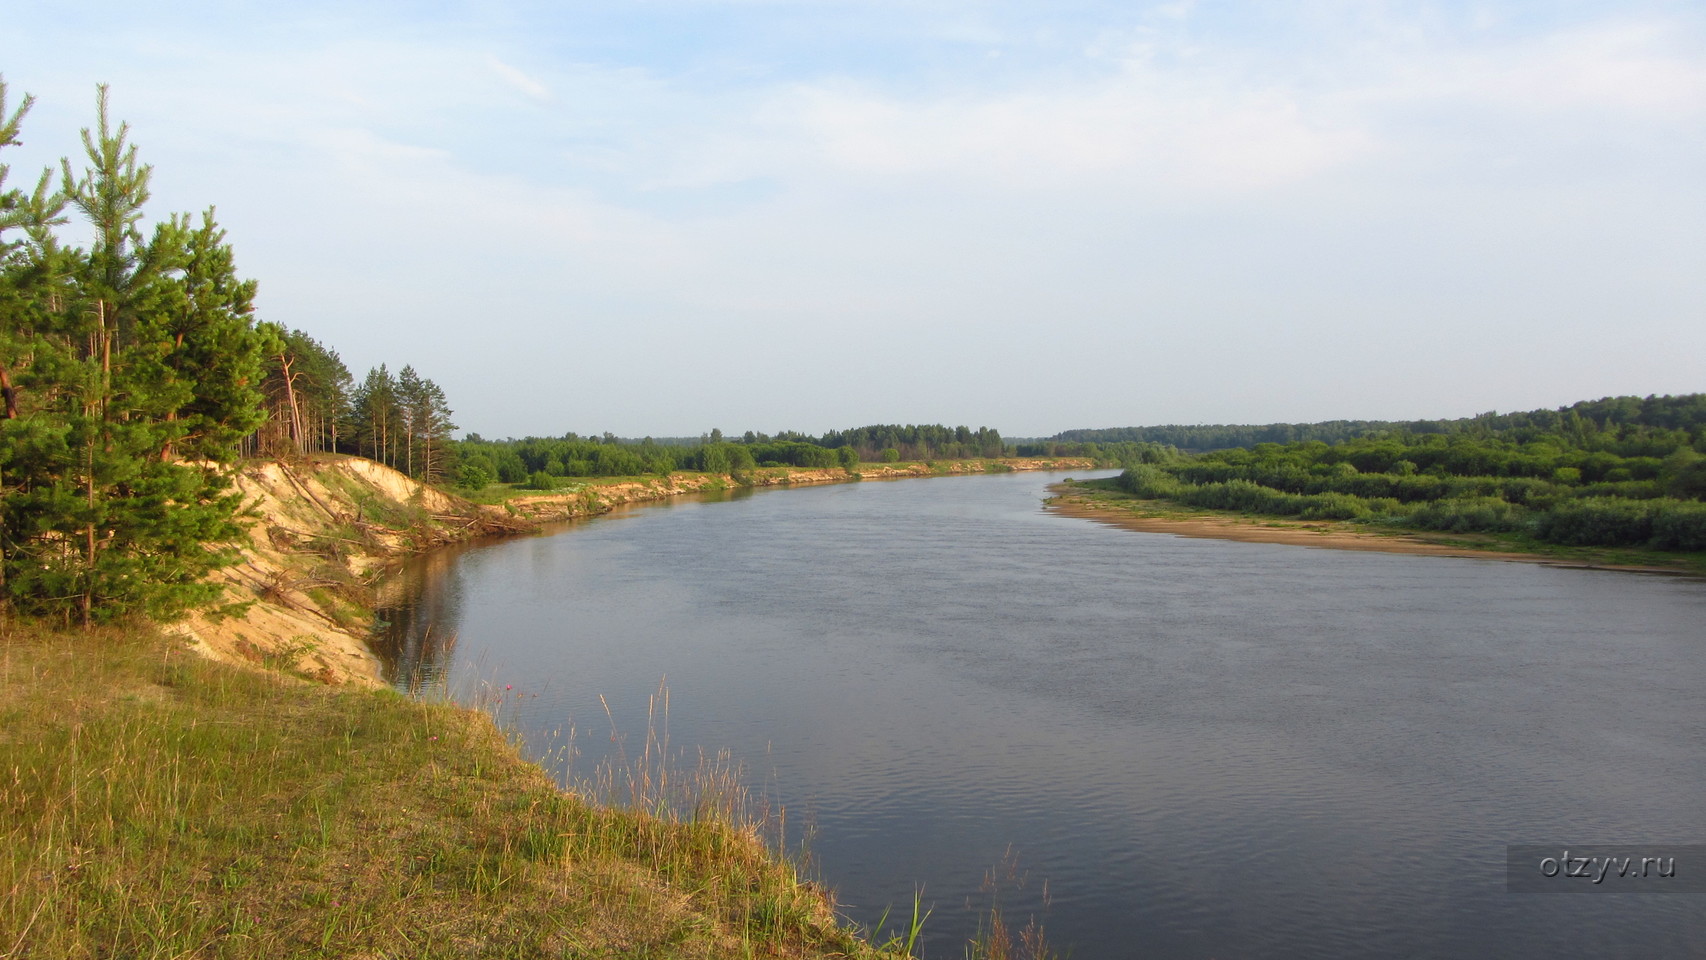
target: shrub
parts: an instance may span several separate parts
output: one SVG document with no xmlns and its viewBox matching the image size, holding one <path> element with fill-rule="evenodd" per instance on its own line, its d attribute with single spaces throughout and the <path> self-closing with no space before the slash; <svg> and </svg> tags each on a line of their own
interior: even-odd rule
<svg viewBox="0 0 1706 960">
<path fill-rule="evenodd" d="M 1662 501 L 1654 505 L 1652 546 L 1660 549 L 1683 550 L 1706 550 L 1706 503 L 1670 501 Z"/>
<path fill-rule="evenodd" d="M 471 490 L 480 490 L 492 484 L 495 479 L 490 471 L 476 462 L 465 462 L 459 466 L 456 477 L 456 486 Z"/>
<path fill-rule="evenodd" d="M 1162 499 L 1175 497 L 1184 486 L 1170 474 L 1155 466 L 1139 464 L 1129 467 L 1116 479 L 1115 484 L 1122 491 L 1140 497 Z"/>
<path fill-rule="evenodd" d="M 1521 528 L 1524 517 L 1523 509 L 1497 497 L 1470 497 L 1434 501 L 1417 508 L 1410 516 L 1410 523 L 1419 528 L 1457 532 L 1479 532 L 1512 531 Z"/>
<path fill-rule="evenodd" d="M 1193 505 L 1217 509 L 1280 515 L 1294 515 L 1302 513 L 1311 498 L 1274 490 L 1247 480 L 1233 480 L 1223 483 L 1206 484 L 1184 490 L 1178 498 Z"/>
<path fill-rule="evenodd" d="M 1606 498 L 1582 498 L 1562 502 L 1540 516 L 1536 528 L 1536 534 L 1541 540 L 1568 545 L 1598 546 L 1631 546 L 1646 543 L 1653 538 L 1653 514 L 1652 501 L 1630 501 Z"/>
</svg>

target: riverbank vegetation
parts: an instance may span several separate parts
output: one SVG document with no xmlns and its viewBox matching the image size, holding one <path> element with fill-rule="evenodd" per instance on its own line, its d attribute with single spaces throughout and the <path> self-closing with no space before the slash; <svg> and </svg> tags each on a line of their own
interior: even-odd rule
<svg viewBox="0 0 1706 960">
<path fill-rule="evenodd" d="M 987 428 L 886 425 L 831 432 L 817 437 L 786 431 L 775 436 L 750 431 L 732 440 L 716 429 L 694 441 L 623 440 L 612 435 L 584 438 L 570 432 L 562 437 L 489 440 L 473 434 L 457 444 L 461 487 L 476 488 L 484 481 L 538 486 L 553 478 L 662 476 L 679 470 L 741 476 L 763 467 L 857 470 L 860 463 L 892 463 L 915 460 L 964 460 L 1012 456 L 997 431 Z"/>
<path fill-rule="evenodd" d="M 762 818 L 724 767 L 617 771 L 604 782 L 625 789 L 642 779 L 642 802 L 618 808 L 605 797 L 561 792 L 538 766 L 523 762 L 487 714 L 377 691 L 327 688 L 278 673 L 215 663 L 146 628 L 106 628 L 67 634 L 10 621 L 0 629 L 0 889 L 0 956 L 246 957 L 405 956 L 896 957 L 905 955 L 910 928 L 882 948 L 863 941 L 836 919 L 830 897 L 765 847 Z"/>
<path fill-rule="evenodd" d="M 787 431 L 774 435 L 750 432 L 731 440 L 716 430 L 696 439 L 626 440 L 613 436 L 583 437 L 571 433 L 559 438 L 489 440 L 473 434 L 455 445 L 458 487 L 477 491 L 497 482 L 532 489 L 550 489 L 566 478 L 637 478 L 689 471 L 733 476 L 738 482 L 765 468 L 840 469 L 858 473 L 863 463 L 896 467 L 901 465 L 981 462 L 998 471 L 1003 460 L 1046 458 L 1076 458 L 1112 465 L 1143 461 L 1161 449 L 1158 445 L 1135 443 L 1005 443 L 995 429 L 922 425 L 879 425 L 811 436 Z"/>
<path fill-rule="evenodd" d="M 1675 397 L 1610 398 L 1557 409 L 1471 418 L 1443 431 L 1395 429 L 1334 443 L 1312 440 L 1285 444 L 1265 443 L 1195 455 L 1167 453 L 1128 467 L 1119 477 L 1094 484 L 1139 499 L 1249 515 L 1363 523 L 1377 527 L 1499 536 L 1507 540 L 1575 547 L 1638 548 L 1671 552 L 1706 552 L 1706 394 Z"/>
</svg>

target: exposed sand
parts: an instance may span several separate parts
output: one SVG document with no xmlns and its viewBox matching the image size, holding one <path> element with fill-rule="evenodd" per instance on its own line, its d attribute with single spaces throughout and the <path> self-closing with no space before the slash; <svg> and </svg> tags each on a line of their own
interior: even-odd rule
<svg viewBox="0 0 1706 960">
<path fill-rule="evenodd" d="M 1672 567 L 1592 563 L 1528 553 L 1471 547 L 1429 540 L 1426 535 L 1377 533 L 1350 529 L 1337 523 L 1212 516 L 1167 517 L 1143 516 L 1115 502 L 1100 501 L 1061 483 L 1048 487 L 1053 496 L 1046 504 L 1046 508 L 1062 515 L 1082 518 L 1137 531 L 1172 534 L 1179 536 L 1392 553 L 1459 557 L 1533 563 L 1571 568 L 1692 575 L 1690 570 Z"/>
</svg>

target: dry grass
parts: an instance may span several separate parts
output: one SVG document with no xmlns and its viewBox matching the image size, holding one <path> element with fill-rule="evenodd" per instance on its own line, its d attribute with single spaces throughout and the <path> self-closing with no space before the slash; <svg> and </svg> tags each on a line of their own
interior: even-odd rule
<svg viewBox="0 0 1706 960">
<path fill-rule="evenodd" d="M 146 629 L 67 635 L 16 623 L 0 623 L 0 924 L 0 958 L 157 957 L 871 957 L 903 955 L 904 941 L 874 948 L 838 923 L 829 899 L 766 849 L 725 764 L 673 779 L 646 753 L 630 771 L 611 771 L 606 788 L 631 792 L 632 808 L 621 809 L 560 792 L 538 766 L 524 762 L 486 715 L 452 706 L 414 701 L 390 693 L 328 689 L 275 674 L 205 661 Z"/>
</svg>

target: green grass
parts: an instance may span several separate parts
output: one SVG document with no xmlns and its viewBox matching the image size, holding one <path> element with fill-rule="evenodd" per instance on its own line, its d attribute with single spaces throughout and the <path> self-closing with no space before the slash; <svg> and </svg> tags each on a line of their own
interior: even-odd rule
<svg viewBox="0 0 1706 960">
<path fill-rule="evenodd" d="M 146 628 L 69 635 L 11 622 L 0 624 L 0 890 L 0 957 L 899 957 L 907 944 L 904 934 L 879 950 L 837 921 L 829 898 L 768 850 L 726 765 L 673 774 L 647 751 L 644 765 L 606 774 L 604 789 L 633 791 L 634 808 L 624 809 L 558 790 L 540 767 L 523 761 L 487 715 L 447 704 L 413 701 L 388 692 L 333 690 L 269 672 L 207 662 Z"/>
</svg>

